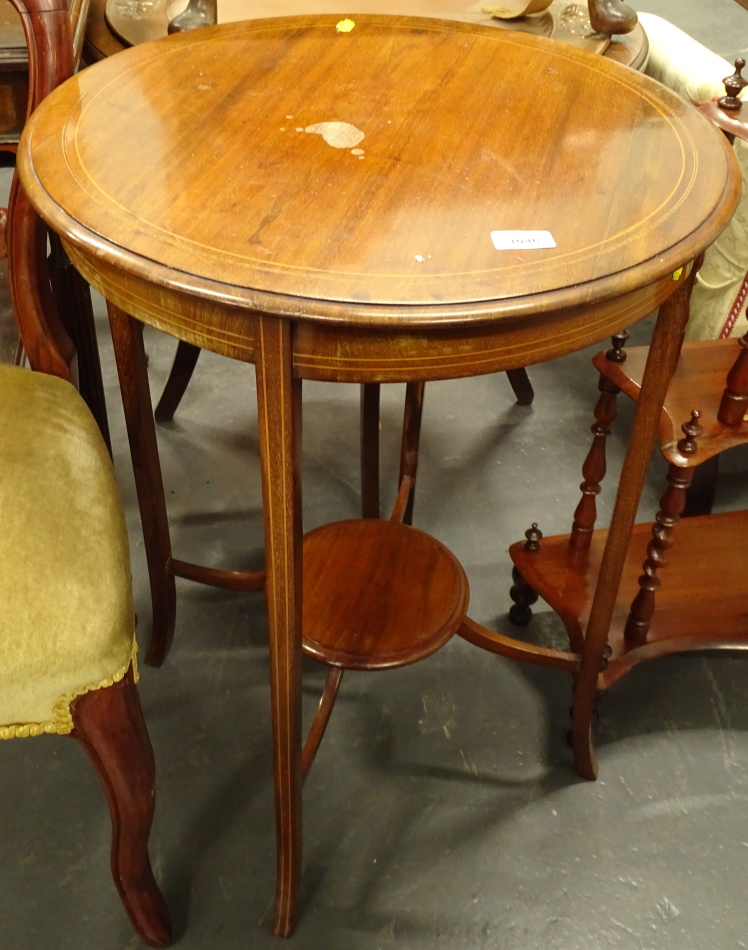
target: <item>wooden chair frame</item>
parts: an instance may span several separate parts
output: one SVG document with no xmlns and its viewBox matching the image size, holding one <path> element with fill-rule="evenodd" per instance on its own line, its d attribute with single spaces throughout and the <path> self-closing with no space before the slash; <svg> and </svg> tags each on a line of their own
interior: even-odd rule
<svg viewBox="0 0 748 950">
<path fill-rule="evenodd" d="M 152 947 L 167 947 L 172 941 L 168 912 L 152 871 L 148 853 L 148 839 L 155 806 L 153 754 L 131 667 L 121 682 L 83 694 L 72 702 L 73 736 L 84 748 L 97 772 L 106 795 L 112 821 L 111 863 L 114 880 L 127 914 L 140 938 Z M 17 177 L 13 179 L 8 220 L 8 245 L 10 288 L 21 339 L 32 370 L 56 376 L 75 384 L 79 381 L 77 352 L 63 322 L 53 289 L 47 257 L 47 227 L 30 205 Z M 29 112 L 74 71 L 70 15 L 65 0 L 10 0 L 20 14 L 29 52 Z"/>
</svg>

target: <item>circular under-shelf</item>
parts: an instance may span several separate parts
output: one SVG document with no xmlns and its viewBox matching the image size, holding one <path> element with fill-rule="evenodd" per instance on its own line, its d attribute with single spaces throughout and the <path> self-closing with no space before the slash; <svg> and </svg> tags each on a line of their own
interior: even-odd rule
<svg viewBox="0 0 748 950">
<path fill-rule="evenodd" d="M 419 530 L 398 523 L 371 519 L 342 521 L 319 527 L 305 536 L 303 544 L 303 651 L 328 665 L 361 670 L 385 669 L 406 665 L 436 652 L 457 630 L 465 617 L 469 599 L 469 585 L 461 564 L 443 544 Z"/>
</svg>

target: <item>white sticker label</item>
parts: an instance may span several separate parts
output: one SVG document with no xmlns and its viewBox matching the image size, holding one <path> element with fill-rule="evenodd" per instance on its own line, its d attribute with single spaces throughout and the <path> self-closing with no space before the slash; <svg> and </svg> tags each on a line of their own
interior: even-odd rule
<svg viewBox="0 0 748 950">
<path fill-rule="evenodd" d="M 554 248 L 556 244 L 550 232 L 545 230 L 533 231 L 510 230 L 504 231 L 491 231 L 491 238 L 496 250 Z"/>
</svg>

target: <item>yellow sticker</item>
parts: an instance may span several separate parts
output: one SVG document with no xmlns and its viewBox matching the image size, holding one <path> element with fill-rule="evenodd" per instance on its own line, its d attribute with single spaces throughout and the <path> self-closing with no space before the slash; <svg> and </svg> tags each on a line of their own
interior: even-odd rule
<svg viewBox="0 0 748 950">
<path fill-rule="evenodd" d="M 672 279 L 676 281 L 680 278 L 683 272 L 683 267 L 676 269 L 672 276 Z"/>
<path fill-rule="evenodd" d="M 345 19 L 336 23 L 336 28 L 337 32 L 342 33 L 348 33 L 352 31 L 355 26 L 355 22 L 350 19 Z"/>
</svg>

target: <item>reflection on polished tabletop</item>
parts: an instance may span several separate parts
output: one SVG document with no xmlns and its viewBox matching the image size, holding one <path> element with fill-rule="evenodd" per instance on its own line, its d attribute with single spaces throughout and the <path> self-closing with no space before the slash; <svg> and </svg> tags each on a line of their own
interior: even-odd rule
<svg viewBox="0 0 748 950">
<path fill-rule="evenodd" d="M 85 71 L 55 93 L 30 132 L 34 174 L 43 190 L 42 210 L 76 223 L 77 243 L 90 244 L 95 234 L 124 249 L 135 272 L 150 273 L 151 262 L 224 285 L 219 295 L 246 302 L 258 291 L 320 301 L 304 315 L 329 314 L 333 301 L 364 305 L 473 307 L 479 301 L 508 300 L 595 284 L 581 299 L 600 296 L 614 274 L 617 292 L 642 283 L 642 273 L 628 280 L 632 267 L 644 267 L 651 281 L 673 270 L 689 256 L 688 237 L 721 206 L 729 157 L 719 137 L 693 108 L 665 89 L 602 59 L 519 34 L 426 20 L 396 29 L 390 19 L 370 17 L 349 34 L 336 33 L 334 18 L 308 17 L 290 35 L 284 20 L 260 20 L 158 42 Z M 496 251 L 490 235 L 494 231 L 547 230 L 556 248 Z M 63 139 L 48 127 L 64 124 Z M 699 175 L 699 161 L 714 173 Z M 536 75 L 539 55 L 545 68 Z"/>
</svg>

